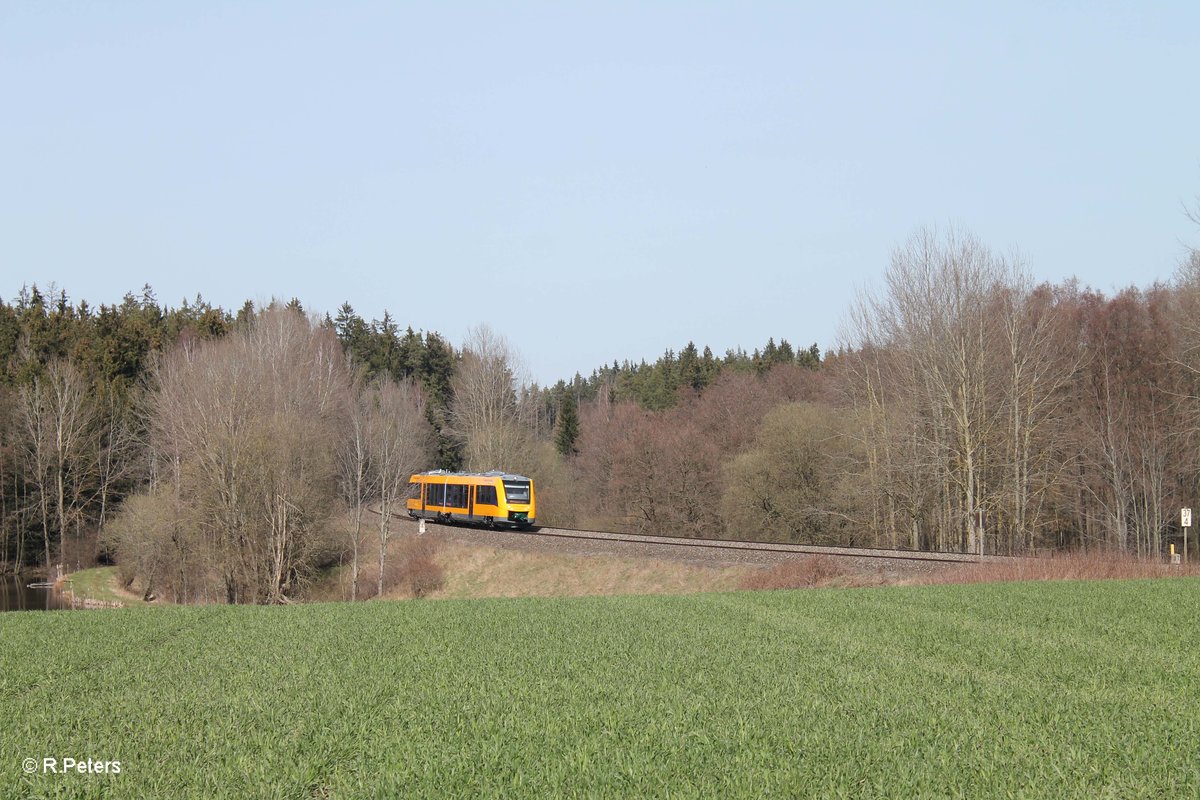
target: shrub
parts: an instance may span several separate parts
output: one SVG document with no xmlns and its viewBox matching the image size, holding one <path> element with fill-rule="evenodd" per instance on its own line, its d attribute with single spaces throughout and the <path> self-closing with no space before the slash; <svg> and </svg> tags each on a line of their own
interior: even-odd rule
<svg viewBox="0 0 1200 800">
<path fill-rule="evenodd" d="M 1157 560 L 1144 560 L 1128 554 L 1102 551 L 1083 553 L 1063 553 L 1035 558 L 1016 558 L 966 566 L 956 569 L 948 569 L 931 576 L 923 582 L 932 584 L 1001 582 L 1010 581 L 1129 579 L 1169 577 L 1196 573 L 1196 567 L 1185 569 Z"/>
<path fill-rule="evenodd" d="M 741 589 L 760 590 L 793 589 L 832 585 L 847 585 L 851 578 L 850 573 L 828 556 L 816 556 L 786 561 L 772 568 L 757 571 L 743 578 L 739 585 Z"/>
<path fill-rule="evenodd" d="M 404 587 L 413 597 L 421 598 L 441 588 L 445 582 L 445 571 L 436 560 L 436 547 L 431 540 L 422 538 L 408 538 L 402 542 L 398 552 L 392 560 L 393 567 L 388 570 L 390 574 L 385 582 L 385 587 Z"/>
</svg>

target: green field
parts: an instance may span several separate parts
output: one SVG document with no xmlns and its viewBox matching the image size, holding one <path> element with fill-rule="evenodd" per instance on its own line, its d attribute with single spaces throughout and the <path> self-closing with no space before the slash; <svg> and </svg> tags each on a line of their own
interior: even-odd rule
<svg viewBox="0 0 1200 800">
<path fill-rule="evenodd" d="M 1191 797 L 1200 793 L 1200 580 L 1016 584 L 641 597 L 331 604 L 290 607 L 137 608 L 113 611 L 0 613 L 0 794 L 11 797 L 309 797 L 498 796 Z M 42 774 L 43 758 L 120 762 L 120 774 Z M 23 775 L 24 758 L 38 759 L 38 772 Z"/>
</svg>

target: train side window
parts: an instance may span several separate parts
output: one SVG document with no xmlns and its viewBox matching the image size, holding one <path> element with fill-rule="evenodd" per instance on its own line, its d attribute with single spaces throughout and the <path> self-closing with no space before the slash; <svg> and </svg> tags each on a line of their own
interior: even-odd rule
<svg viewBox="0 0 1200 800">
<path fill-rule="evenodd" d="M 497 499 L 496 488 L 493 486 L 477 486 L 476 503 L 486 505 L 497 505 Z"/>
</svg>

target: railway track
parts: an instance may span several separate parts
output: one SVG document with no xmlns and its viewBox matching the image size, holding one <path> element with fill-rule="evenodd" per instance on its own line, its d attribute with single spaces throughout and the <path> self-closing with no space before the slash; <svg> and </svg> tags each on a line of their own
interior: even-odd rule
<svg viewBox="0 0 1200 800">
<path fill-rule="evenodd" d="M 613 542 L 634 545 L 652 545 L 714 551 L 773 554 L 818 555 L 887 561 L 949 563 L 982 563 L 998 561 L 1009 561 L 1017 557 L 948 552 L 918 551 L 893 549 L 840 547 L 749 541 L 687 538 L 551 527 L 540 527 L 532 530 L 504 530 L 503 533 L 519 537 L 573 540 L 587 542 Z M 428 522 L 429 527 L 463 532 L 472 528 Z M 485 534 L 489 532 L 479 528 Z"/>
<path fill-rule="evenodd" d="M 610 541 L 692 548 L 705 548 L 717 550 L 818 555 L 874 559 L 952 563 L 975 563 L 1010 560 L 1009 556 L 980 556 L 976 554 L 883 549 L 837 547 L 737 540 L 700 539 L 631 534 L 563 528 L 542 527 L 535 531 L 520 531 L 516 533 L 532 536 L 584 540 Z"/>
</svg>

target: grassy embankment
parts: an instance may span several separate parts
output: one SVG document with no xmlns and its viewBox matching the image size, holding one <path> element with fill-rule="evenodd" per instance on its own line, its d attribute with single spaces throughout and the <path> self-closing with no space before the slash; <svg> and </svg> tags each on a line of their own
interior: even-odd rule
<svg viewBox="0 0 1200 800">
<path fill-rule="evenodd" d="M 973 565 L 951 564 L 908 575 L 885 575 L 845 560 L 826 556 L 803 557 L 771 567 L 741 566 L 706 566 L 662 559 L 532 552 L 479 545 L 426 541 L 428 552 L 441 571 L 441 586 L 425 595 L 430 599 L 506 597 L 567 597 L 632 594 L 685 594 L 739 589 L 850 588 L 867 586 L 1053 580 L 1136 579 L 1200 575 L 1200 564 L 1186 570 L 1159 562 L 1101 553 L 1060 555 Z M 120 587 L 115 568 L 97 568 L 74 573 L 68 577 L 78 597 L 130 606 L 145 605 L 139 594 Z M 351 596 L 349 566 L 337 566 L 317 577 L 300 599 L 321 601 L 348 600 Z M 359 597 L 373 597 L 378 575 L 374 552 L 363 559 Z M 384 593 L 384 599 L 405 599 L 413 596 L 407 583 L 393 574 Z M 399 536 L 393 543 L 389 563 L 403 572 L 406 545 L 415 537 Z"/>
<path fill-rule="evenodd" d="M 446 581 L 444 587 L 429 596 L 436 598 L 508 597 L 540 597 L 633 594 L 677 594 L 734 589 L 746 570 L 742 568 L 716 568 L 663 560 L 609 556 L 575 556 L 525 552 L 488 547 L 445 545 L 435 555 L 445 571 Z"/>
<path fill-rule="evenodd" d="M 668 560 L 610 555 L 578 555 L 508 549 L 481 544 L 472 545 L 423 539 L 431 558 L 440 567 L 443 580 L 440 587 L 427 595 L 430 599 L 504 597 L 561 597 L 628 594 L 682 594 L 736 589 L 753 568 L 704 566 Z M 311 600 L 341 600 L 350 598 L 350 567 L 340 566 L 319 577 L 307 593 Z M 372 551 L 361 564 L 360 589 L 367 597 L 373 595 L 378 576 L 376 556 Z M 388 563 L 399 572 L 404 572 L 405 546 L 415 538 L 401 535 L 393 542 Z M 405 582 L 393 573 L 383 596 L 388 599 L 401 599 L 412 596 Z"/>
<path fill-rule="evenodd" d="M 0 731 L 0 794 L 7 796 L 379 797 L 406 796 L 896 796 L 1185 797 L 1200 794 L 1200 692 L 1199 580 L 1187 578 L 1155 581 L 1056 582 L 629 597 L 304 605 L 284 608 L 229 607 L 129 609 L 97 614 L 37 613 L 0 615 L 0 699 L 8 722 Z M 68 757 L 122 762 L 120 775 L 22 775 L 22 758 Z"/>
<path fill-rule="evenodd" d="M 79 605 L 85 604 L 106 607 L 118 607 L 141 606 L 146 604 L 139 595 L 121 588 L 116 567 L 97 567 L 72 573 L 58 583 L 60 591 L 73 595 Z"/>
<path fill-rule="evenodd" d="M 566 597 L 629 594 L 685 594 L 736 589 L 754 569 L 734 567 L 721 568 L 692 565 L 671 561 L 603 556 L 579 556 L 524 552 L 490 547 L 449 544 L 437 547 L 433 557 L 444 572 L 443 586 L 427 595 L 431 599 L 457 599 L 517 597 Z M 121 589 L 115 567 L 86 569 L 69 576 L 70 583 L 63 582 L 64 588 L 73 587 L 77 596 L 127 606 L 146 605 L 138 594 Z M 340 566 L 323 575 L 307 590 L 306 599 L 321 601 L 349 600 L 350 596 L 350 567 Z M 373 553 L 364 561 L 360 583 L 361 597 L 374 596 L 378 573 Z M 406 599 L 412 594 L 401 581 L 384 591 L 384 599 Z M 392 560 L 399 562 L 401 554 L 395 554 Z"/>
</svg>

